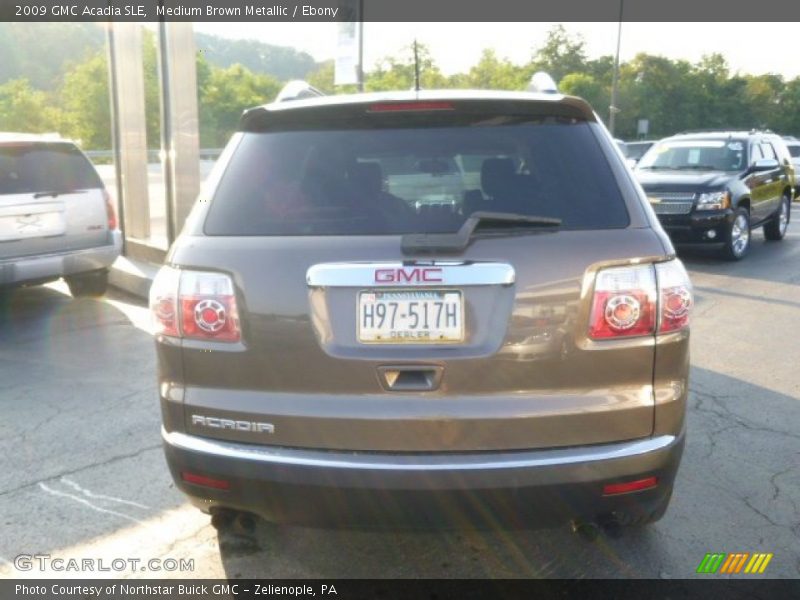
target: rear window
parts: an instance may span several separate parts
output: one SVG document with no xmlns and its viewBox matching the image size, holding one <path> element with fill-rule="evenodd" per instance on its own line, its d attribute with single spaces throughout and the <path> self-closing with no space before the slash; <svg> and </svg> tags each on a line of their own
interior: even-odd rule
<svg viewBox="0 0 800 600">
<path fill-rule="evenodd" d="M 69 191 L 104 187 L 92 165 L 77 148 L 70 144 L 14 144 L 12 145 L 0 145 L 0 194 L 18 194 L 48 191 Z"/>
<path fill-rule="evenodd" d="M 630 220 L 616 180 L 588 122 L 550 121 L 508 125 L 267 132 L 244 134 L 218 186 L 204 227 L 208 235 L 359 235 L 455 232 L 474 211 L 508 212 L 560 218 L 565 229 L 597 229 L 626 227 Z"/>
</svg>

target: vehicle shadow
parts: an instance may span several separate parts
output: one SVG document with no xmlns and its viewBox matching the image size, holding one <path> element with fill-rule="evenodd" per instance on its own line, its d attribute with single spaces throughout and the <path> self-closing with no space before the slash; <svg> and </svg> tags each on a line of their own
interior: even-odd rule
<svg viewBox="0 0 800 600">
<path fill-rule="evenodd" d="M 609 578 L 691 578 L 706 552 L 775 552 L 769 571 L 772 577 L 796 577 L 800 558 L 800 499 L 800 435 L 793 424 L 800 422 L 800 397 L 788 396 L 706 369 L 692 368 L 687 445 L 670 509 L 659 523 L 640 529 L 624 530 L 620 538 L 604 533 L 593 543 L 569 532 L 568 527 L 537 531 L 400 532 L 327 530 L 272 525 L 259 521 L 254 535 L 240 535 L 228 530 L 218 533 L 223 567 L 227 577 L 398 578 L 571 578 L 586 577 Z"/>
</svg>

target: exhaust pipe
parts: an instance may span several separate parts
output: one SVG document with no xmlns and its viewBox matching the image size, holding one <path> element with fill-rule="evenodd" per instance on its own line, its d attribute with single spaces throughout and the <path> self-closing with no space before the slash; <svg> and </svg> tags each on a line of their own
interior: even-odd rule
<svg viewBox="0 0 800 600">
<path fill-rule="evenodd" d="M 596 523 L 579 519 L 571 520 L 571 528 L 572 532 L 578 535 L 583 539 L 590 542 L 594 542 L 600 534 L 600 528 Z"/>
<path fill-rule="evenodd" d="M 255 532 L 257 525 L 257 520 L 255 516 L 247 512 L 224 508 L 218 508 L 213 510 L 211 517 L 211 525 L 218 530 L 232 530 L 233 532 L 245 535 L 251 535 Z"/>
<path fill-rule="evenodd" d="M 221 530 L 229 528 L 235 519 L 237 514 L 234 510 L 221 508 L 223 509 L 212 509 L 211 518 L 211 526 L 218 530 Z"/>
<path fill-rule="evenodd" d="M 234 523 L 234 529 L 237 533 L 245 535 L 251 535 L 255 533 L 256 527 L 256 518 L 252 514 L 245 512 L 239 512 L 236 517 Z"/>
</svg>

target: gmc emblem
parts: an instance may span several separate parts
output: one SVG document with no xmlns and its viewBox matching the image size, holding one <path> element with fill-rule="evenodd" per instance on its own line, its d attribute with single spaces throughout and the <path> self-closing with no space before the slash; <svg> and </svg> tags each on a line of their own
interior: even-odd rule
<svg viewBox="0 0 800 600">
<path fill-rule="evenodd" d="M 374 281 L 378 283 L 439 283 L 443 281 L 442 272 L 442 268 L 430 267 L 416 267 L 414 268 L 390 268 L 376 269 L 374 273 Z"/>
</svg>

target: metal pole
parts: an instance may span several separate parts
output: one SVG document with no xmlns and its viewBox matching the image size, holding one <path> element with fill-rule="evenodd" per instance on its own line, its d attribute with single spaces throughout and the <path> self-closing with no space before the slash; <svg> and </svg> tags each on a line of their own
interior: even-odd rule
<svg viewBox="0 0 800 600">
<path fill-rule="evenodd" d="M 364 92 L 365 88 L 363 62 L 363 47 L 364 13 L 363 15 L 364 7 L 364 0 L 359 0 L 358 5 L 358 67 L 357 65 L 358 73 L 358 88 L 359 92 Z"/>
<path fill-rule="evenodd" d="M 612 83 L 611 98 L 611 103 L 609 109 L 609 131 L 613 137 L 615 130 L 615 114 L 620 111 L 617 106 L 618 93 L 619 73 L 620 52 L 623 9 L 624 0 L 620 0 L 617 43 Z"/>
<path fill-rule="evenodd" d="M 114 39 L 113 23 L 108 23 L 106 29 L 106 39 L 109 74 L 109 94 L 111 125 L 111 142 L 115 176 L 115 197 L 117 201 L 117 212 L 118 226 L 122 232 L 123 254 L 125 254 L 126 234 L 124 205 L 122 199 L 122 174 L 119 123 L 118 85 L 116 75 L 116 59 Z"/>
<path fill-rule="evenodd" d="M 166 226 L 167 241 L 170 246 L 175 239 L 176 235 L 173 184 L 173 170 L 172 166 L 173 152 L 172 141 L 173 137 L 172 126 L 172 114 L 170 108 L 170 79 L 168 73 L 169 66 L 167 60 L 167 39 L 166 24 L 163 16 L 158 23 L 158 71 L 160 84 L 161 136 L 161 163 L 165 192 L 163 200 L 165 204 Z"/>
</svg>

